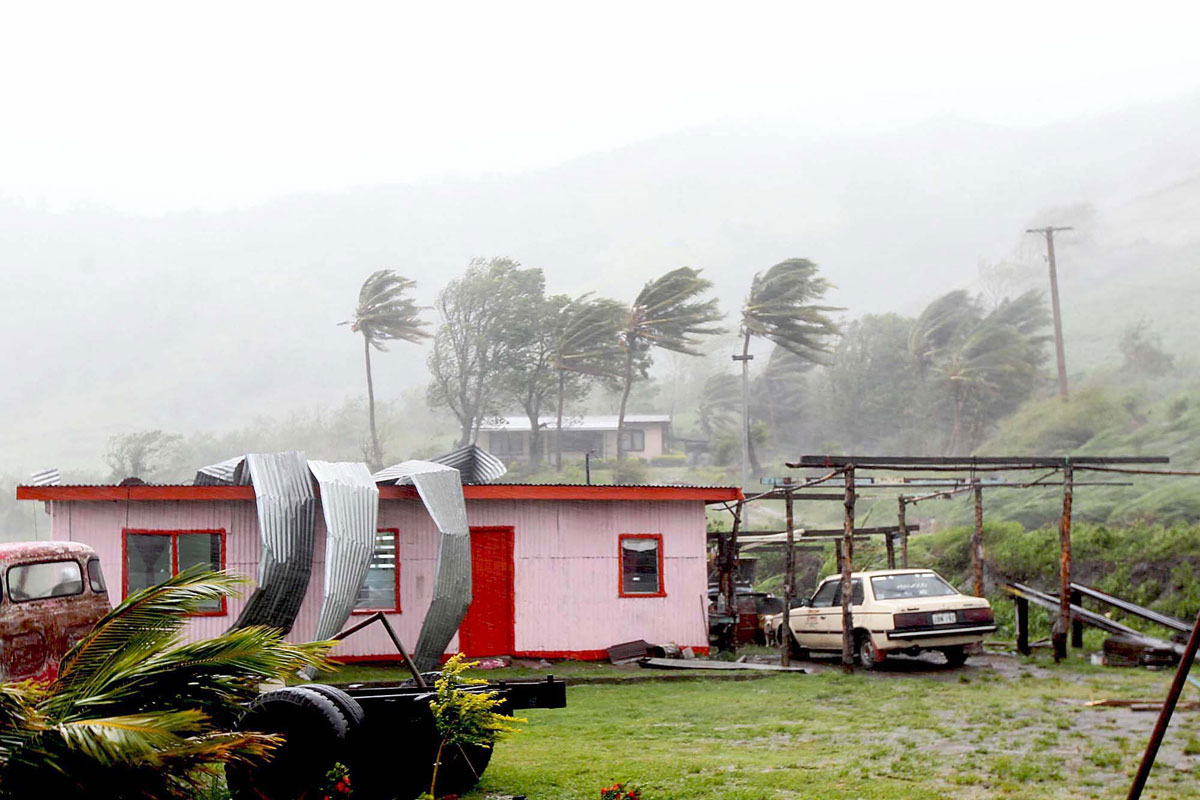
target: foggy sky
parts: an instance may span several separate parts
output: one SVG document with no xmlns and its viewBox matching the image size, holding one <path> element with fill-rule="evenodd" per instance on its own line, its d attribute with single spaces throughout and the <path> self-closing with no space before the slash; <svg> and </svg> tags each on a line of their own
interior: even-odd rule
<svg viewBox="0 0 1200 800">
<path fill-rule="evenodd" d="M 534 169 L 681 129 L 710 125 L 764 128 L 802 124 L 813 131 L 876 132 L 944 113 L 1007 126 L 1030 126 L 1174 96 L 1194 88 L 1200 78 L 1200 49 L 1193 46 L 1200 8 L 1187 4 L 1021 3 L 859 3 L 837 7 L 814 3 L 515 3 L 396 4 L 208 3 L 8 3 L 0 21 L 0 199 L 67 208 L 83 203 L 145 213 L 247 205 L 290 193 Z"/>
</svg>

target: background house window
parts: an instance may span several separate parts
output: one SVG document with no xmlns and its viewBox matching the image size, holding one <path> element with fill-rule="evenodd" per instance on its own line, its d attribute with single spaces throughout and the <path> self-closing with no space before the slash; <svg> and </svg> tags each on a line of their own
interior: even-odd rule
<svg viewBox="0 0 1200 800">
<path fill-rule="evenodd" d="M 224 531 L 167 531 L 127 530 L 125 534 L 124 592 L 126 596 L 154 585 L 197 565 L 203 565 L 212 570 L 224 569 Z M 209 601 L 202 609 L 205 614 L 225 614 L 225 598 Z"/>
<path fill-rule="evenodd" d="M 604 457 L 603 434 L 595 432 L 563 430 L 561 451 L 572 453 L 585 453 L 591 451 L 596 457 Z"/>
<path fill-rule="evenodd" d="M 662 571 L 662 536 L 658 534 L 622 534 L 619 538 L 620 555 L 621 559 L 620 596 L 665 596 Z"/>
<path fill-rule="evenodd" d="M 638 429 L 624 431 L 621 435 L 621 450 L 628 452 L 640 452 L 645 450 L 645 431 Z"/>
<path fill-rule="evenodd" d="M 376 535 L 374 553 L 363 585 L 360 591 L 354 607 L 354 612 L 388 611 L 386 612 L 400 612 L 398 542 L 399 529 L 379 529 Z"/>
<path fill-rule="evenodd" d="M 518 456 L 524 453 L 522 433 L 494 431 L 489 433 L 489 452 L 498 456 Z"/>
</svg>

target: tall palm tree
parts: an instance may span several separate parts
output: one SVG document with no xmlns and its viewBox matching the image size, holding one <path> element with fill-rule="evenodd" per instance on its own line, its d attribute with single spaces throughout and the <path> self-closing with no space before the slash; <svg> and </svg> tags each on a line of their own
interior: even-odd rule
<svg viewBox="0 0 1200 800">
<path fill-rule="evenodd" d="M 555 468 L 562 470 L 562 432 L 565 400 L 569 382 L 575 377 L 586 385 L 586 379 L 609 380 L 617 378 L 620 374 L 621 350 L 618 337 L 623 322 L 624 306 L 616 300 L 593 298 L 586 293 L 559 308 L 553 339 L 554 365 L 557 375 L 557 411 L 555 445 Z"/>
<path fill-rule="evenodd" d="M 239 580 L 229 575 L 195 568 L 131 596 L 106 615 L 62 659 L 57 678 L 48 684 L 0 684 L 0 798 L 44 797 L 59 800 L 119 800 L 192 800 L 210 786 L 223 765 L 259 759 L 278 743 L 274 737 L 231 730 L 245 703 L 257 696 L 262 682 L 282 681 L 304 667 L 328 668 L 323 655 L 331 643 L 289 644 L 278 630 L 254 627 L 232 630 L 207 641 L 180 643 L 187 617 L 230 592 Z"/>
<path fill-rule="evenodd" d="M 371 356 L 371 349 L 387 351 L 384 342 L 398 339 L 416 343 L 430 336 L 426 329 L 427 323 L 419 318 L 420 309 L 406 293 L 416 285 L 414 281 L 398 276 L 393 270 L 378 270 L 368 277 L 361 287 L 357 306 L 353 318 L 338 324 L 350 326 L 351 331 L 363 334 L 367 386 L 371 448 L 368 458 L 374 470 L 382 468 L 383 455 L 377 434 Z"/>
<path fill-rule="evenodd" d="M 725 329 L 716 324 L 721 318 L 716 299 L 698 299 L 711 288 L 712 282 L 699 276 L 701 271 L 682 266 L 646 283 L 631 306 L 627 308 L 619 340 L 624 353 L 623 388 L 617 427 L 617 456 L 619 462 L 624 456 L 622 438 L 628 399 L 637 373 L 644 373 L 649 364 L 651 350 L 656 347 L 690 355 L 702 355 L 699 350 L 700 336 L 723 333 Z"/>
<path fill-rule="evenodd" d="M 779 263 L 754 276 L 749 294 L 743 306 L 740 329 L 743 339 L 743 350 L 740 358 L 742 369 L 742 456 L 743 486 L 748 482 L 748 469 L 751 459 L 749 376 L 749 345 L 752 336 L 765 338 L 803 361 L 811 363 L 826 363 L 839 329 L 829 314 L 843 309 L 813 303 L 822 298 L 832 285 L 825 278 L 818 276 L 818 266 L 808 259 L 794 258 Z"/>
</svg>

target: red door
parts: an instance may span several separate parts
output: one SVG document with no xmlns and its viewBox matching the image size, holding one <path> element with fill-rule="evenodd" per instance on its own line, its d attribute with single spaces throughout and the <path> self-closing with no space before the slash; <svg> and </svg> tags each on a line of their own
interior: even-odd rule
<svg viewBox="0 0 1200 800">
<path fill-rule="evenodd" d="M 472 602 L 459 630 L 459 647 L 462 652 L 471 657 L 511 654 L 514 650 L 514 593 L 513 528 L 508 527 L 471 528 L 472 586 Z"/>
</svg>

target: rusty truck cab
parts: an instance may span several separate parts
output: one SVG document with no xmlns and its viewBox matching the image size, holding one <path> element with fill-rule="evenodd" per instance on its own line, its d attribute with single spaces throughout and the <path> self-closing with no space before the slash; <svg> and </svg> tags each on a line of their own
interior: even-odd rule
<svg viewBox="0 0 1200 800">
<path fill-rule="evenodd" d="M 23 542 L 0 544 L 0 681 L 32 680 L 45 681 L 55 678 L 62 657 L 110 608 L 107 589 L 97 556 L 89 546 L 73 542 Z"/>
</svg>

